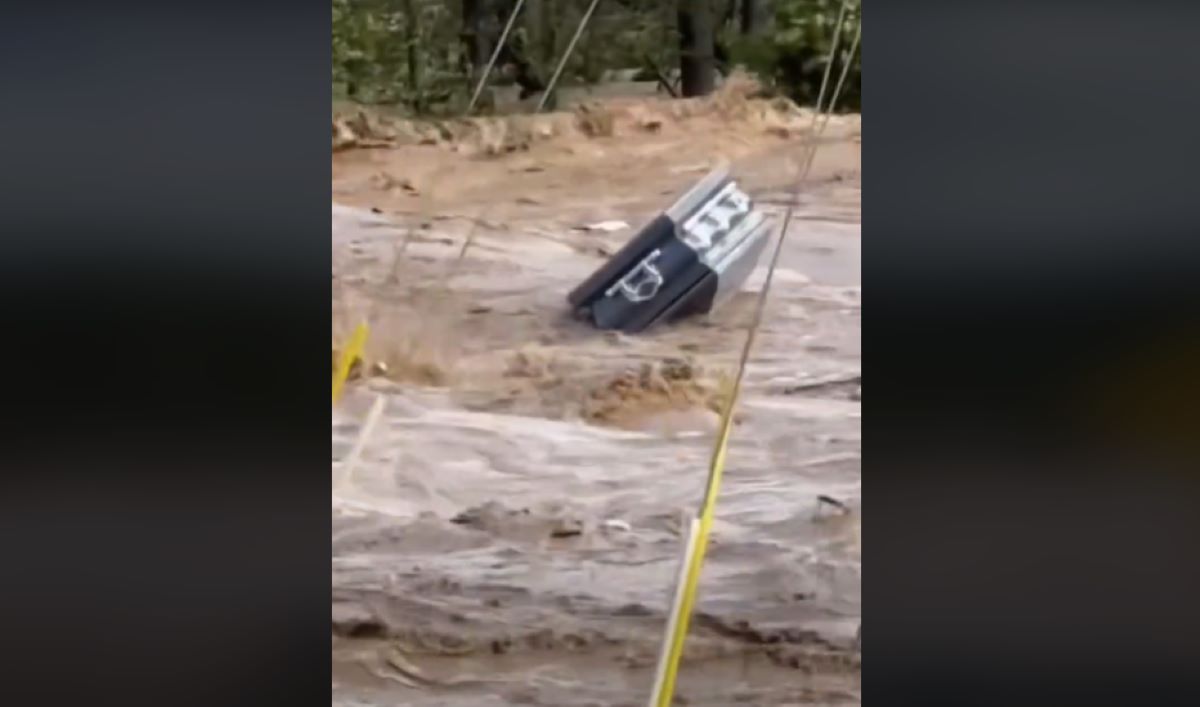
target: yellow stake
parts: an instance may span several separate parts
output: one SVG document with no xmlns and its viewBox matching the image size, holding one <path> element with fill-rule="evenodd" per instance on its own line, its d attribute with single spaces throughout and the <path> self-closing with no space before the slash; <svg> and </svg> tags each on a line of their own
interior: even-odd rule
<svg viewBox="0 0 1200 707">
<path fill-rule="evenodd" d="M 754 314 L 734 377 L 731 381 L 711 462 L 705 494 L 698 516 L 692 520 L 683 564 L 686 568 L 686 573 L 677 589 L 667 626 L 669 637 L 659 661 L 650 707 L 669 707 L 673 700 L 676 681 L 693 608 L 701 570 L 715 513 L 715 505 L 724 469 L 727 449 L 733 423 L 733 415 L 749 358 L 761 321 L 777 264 L 793 211 L 789 206 L 767 270 L 767 277 L 759 294 Z M 823 101 L 849 0 L 843 0 L 836 24 L 837 32 L 831 45 L 813 119 L 812 129 L 817 133 L 823 132 L 830 110 L 836 101 L 849 68 L 849 63 L 845 64 L 833 96 L 822 110 Z M 795 192 L 799 195 L 812 164 L 818 146 L 815 140 L 811 144 Z M 862 33 L 860 21 L 850 49 L 851 57 L 857 48 Z M 825 122 L 817 123 L 818 115 L 825 115 Z"/>
<path fill-rule="evenodd" d="M 732 428 L 734 406 L 740 390 L 740 381 L 736 379 L 729 386 L 729 391 L 722 417 L 719 435 L 712 459 L 708 481 L 699 516 L 693 523 L 695 534 L 694 542 L 686 544 L 684 563 L 686 570 L 679 598 L 675 603 L 668 625 L 672 630 L 668 643 L 669 648 L 660 657 L 659 672 L 651 707 L 669 707 L 673 699 L 678 672 L 693 610 L 701 571 L 715 514 L 715 506 L 725 465 L 726 453 Z"/>
<path fill-rule="evenodd" d="M 368 334 L 368 329 L 365 323 L 361 323 L 356 328 L 348 344 L 341 354 L 337 369 L 334 374 L 332 388 L 332 401 L 335 405 L 342 392 L 352 366 L 355 360 L 361 358 Z"/>
</svg>

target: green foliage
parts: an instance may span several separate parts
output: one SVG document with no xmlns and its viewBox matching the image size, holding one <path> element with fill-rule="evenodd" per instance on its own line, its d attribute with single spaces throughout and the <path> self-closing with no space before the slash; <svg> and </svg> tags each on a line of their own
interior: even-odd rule
<svg viewBox="0 0 1200 707">
<path fill-rule="evenodd" d="M 464 85 L 462 49 L 457 30 L 460 20 L 452 10 L 460 3 L 431 0 L 332 0 L 332 75 L 334 96 L 363 103 L 404 105 L 414 110 L 423 110 L 433 102 L 445 100 Z"/>
<path fill-rule="evenodd" d="M 472 87 L 462 34 L 462 0 L 332 0 L 332 83 L 335 97 L 363 103 L 396 105 L 412 112 L 454 112 L 463 108 Z M 804 104 L 815 103 L 841 0 L 774 0 L 775 27 L 762 37 L 743 37 L 739 32 L 735 0 L 708 0 L 714 3 L 716 20 L 728 19 L 719 35 L 732 63 L 748 67 L 771 89 Z M 669 75 L 678 69 L 679 55 L 675 0 L 603 0 L 560 81 L 565 85 L 596 82 L 609 70 L 643 69 L 638 78 L 653 80 L 659 70 Z M 509 44 L 519 49 L 536 75 L 547 80 L 590 0 L 529 0 Z M 861 101 L 861 59 L 855 56 L 840 104 L 844 108 L 859 108 Z M 831 83 L 837 80 L 862 11 L 855 5 L 841 29 L 841 57 L 835 62 Z M 494 0 L 480 0 L 493 10 L 488 17 L 491 30 L 497 36 L 504 19 Z M 512 74 L 499 66 L 490 80 L 494 86 L 512 82 Z"/>
<path fill-rule="evenodd" d="M 772 33 L 765 38 L 727 36 L 734 61 L 752 70 L 771 88 L 787 95 L 801 104 L 815 105 L 832 41 L 839 30 L 835 26 L 843 0 L 776 0 L 775 26 Z M 829 92 L 833 90 L 847 60 L 852 61 L 837 108 L 861 110 L 861 52 L 849 57 L 849 50 L 861 16 L 861 5 L 854 4 L 847 12 L 838 42 L 838 50 L 830 78 Z"/>
</svg>

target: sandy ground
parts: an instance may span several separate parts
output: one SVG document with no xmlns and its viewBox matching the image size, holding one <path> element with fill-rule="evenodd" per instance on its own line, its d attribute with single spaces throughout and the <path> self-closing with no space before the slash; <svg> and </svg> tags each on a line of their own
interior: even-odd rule
<svg viewBox="0 0 1200 707">
<path fill-rule="evenodd" d="M 381 374 L 358 377 L 333 413 L 333 705 L 642 705 L 647 700 L 680 550 L 681 518 L 699 503 L 713 440 L 721 377 L 730 371 L 741 345 L 762 268 L 725 309 L 633 337 L 598 332 L 568 318 L 566 293 L 719 158 L 729 159 L 739 180 L 770 211 L 781 213 L 804 146 L 809 115 L 721 97 L 698 105 L 641 100 L 543 119 L 554 127 L 471 127 L 467 134 L 396 139 L 393 147 L 336 151 L 333 160 L 334 346 L 361 317 L 373 326 L 367 362 Z M 860 619 L 860 120 L 850 116 L 831 121 L 790 233 L 746 383 L 679 687 L 680 705 L 859 704 L 860 660 L 853 641 Z M 351 446 L 375 395 L 385 395 L 386 410 L 352 478 L 339 484 L 339 462 Z M 622 219 L 630 228 L 610 233 L 579 230 L 579 225 Z M 821 507 L 820 495 L 845 503 L 849 511 Z"/>
</svg>

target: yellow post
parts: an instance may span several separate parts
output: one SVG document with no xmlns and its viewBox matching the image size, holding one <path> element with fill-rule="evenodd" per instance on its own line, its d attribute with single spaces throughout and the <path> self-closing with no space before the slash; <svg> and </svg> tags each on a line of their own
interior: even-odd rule
<svg viewBox="0 0 1200 707">
<path fill-rule="evenodd" d="M 332 393 L 332 401 L 335 405 L 340 397 L 354 361 L 361 358 L 368 334 L 368 329 L 365 323 L 361 323 L 356 328 L 348 344 L 341 353 L 339 362 L 333 376 Z"/>
<path fill-rule="evenodd" d="M 684 572 L 680 579 L 668 622 L 668 636 L 660 657 L 650 707 L 669 707 L 673 700 L 678 673 L 694 607 L 699 580 L 715 514 L 715 507 L 725 466 L 727 450 L 732 428 L 734 407 L 740 391 L 740 381 L 736 378 L 727 384 L 727 396 L 718 438 L 711 461 L 704 499 L 698 514 L 692 521 L 683 561 Z"/>
<path fill-rule="evenodd" d="M 660 656 L 650 707 L 669 707 L 673 700 L 678 672 L 695 598 L 699 577 L 707 547 L 733 422 L 733 412 L 738 399 L 748 361 L 762 317 L 792 213 L 789 206 L 767 270 L 767 277 L 759 294 L 752 323 L 749 328 L 737 369 L 731 381 L 711 462 L 705 496 L 697 517 L 692 520 L 681 572 L 667 625 L 668 637 Z M 831 45 L 811 128 L 818 134 L 824 131 L 825 122 L 818 124 L 818 115 L 827 116 L 840 93 L 843 81 L 848 72 L 849 62 L 844 65 L 842 75 L 828 104 L 822 105 L 840 38 L 840 32 L 850 1 L 843 0 L 836 24 L 838 30 Z M 810 150 L 795 190 L 799 196 L 820 143 L 810 138 Z M 850 48 L 850 55 L 854 54 L 861 37 L 861 22 Z"/>
</svg>

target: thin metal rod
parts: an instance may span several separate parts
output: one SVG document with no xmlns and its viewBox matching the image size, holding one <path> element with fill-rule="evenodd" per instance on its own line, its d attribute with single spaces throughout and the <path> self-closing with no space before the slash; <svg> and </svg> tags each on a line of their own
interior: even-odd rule
<svg viewBox="0 0 1200 707">
<path fill-rule="evenodd" d="M 695 593 L 707 543 L 707 535 L 714 515 L 715 503 L 725 462 L 725 456 L 732 428 L 733 413 L 736 406 L 750 355 L 760 326 L 775 272 L 794 209 L 789 206 L 767 270 L 765 281 L 758 296 L 752 322 L 748 330 L 735 375 L 730 385 L 712 458 L 705 494 L 695 523 L 699 523 L 701 537 L 689 551 L 695 555 L 690 561 L 686 577 L 688 584 L 684 592 L 677 591 L 669 620 L 675 630 L 660 654 L 658 672 L 650 705 L 654 707 L 666 707 L 672 702 Z M 819 132 L 824 130 L 826 122 L 817 122 L 822 110 L 831 111 L 840 94 L 846 73 L 845 69 L 828 105 L 822 106 L 840 39 L 842 26 L 850 1 L 843 0 L 837 23 L 837 31 L 832 42 L 808 139 L 810 151 L 796 183 L 797 198 L 812 166 L 812 158 L 819 145 Z M 847 61 L 851 61 L 861 35 L 857 33 Z"/>
<path fill-rule="evenodd" d="M 768 264 L 765 280 L 756 300 L 751 322 L 740 354 L 728 397 L 722 415 L 717 444 L 718 450 L 713 453 L 714 460 L 721 446 L 728 437 L 732 427 L 733 411 L 740 395 L 741 387 L 757 335 L 762 322 L 774 275 L 793 214 L 793 205 L 788 205 L 781 229 Z M 831 109 L 837 95 L 827 105 L 823 105 L 841 37 L 841 29 L 850 4 L 849 0 L 843 0 L 836 23 L 836 31 L 832 40 L 820 89 L 816 109 L 811 119 L 806 148 L 806 159 L 795 185 L 794 194 L 797 201 L 811 168 L 815 154 L 819 146 L 819 135 L 816 131 L 824 129 L 824 124 L 819 122 L 822 111 Z M 701 509 L 716 500 L 708 496 L 716 490 L 710 488 L 702 504 Z M 716 472 L 714 467 L 709 473 L 711 478 Z"/>
<path fill-rule="evenodd" d="M 564 68 L 584 30 L 598 4 L 599 0 L 593 0 L 578 26 L 575 33 L 558 65 L 541 98 L 534 113 L 540 113 L 546 105 L 559 79 Z"/>
<path fill-rule="evenodd" d="M 354 443 L 338 471 L 337 480 L 334 485 L 336 489 L 343 489 L 347 488 L 360 461 L 366 446 L 385 409 L 387 400 L 383 394 L 377 394 Z"/>
<path fill-rule="evenodd" d="M 833 98 L 828 110 L 821 115 L 820 124 L 815 128 L 817 137 L 823 134 L 832 114 L 832 105 L 840 95 L 854 60 L 854 56 L 859 46 L 861 39 L 862 23 L 860 17 L 856 30 L 840 75 L 834 90 Z M 807 171 L 815 157 L 816 152 L 815 147 L 809 154 L 809 164 L 804 173 L 807 177 Z M 796 197 L 793 201 L 793 205 L 799 203 L 799 192 L 802 187 L 802 181 L 797 187 Z"/>
<path fill-rule="evenodd" d="M 495 48 L 483 73 L 476 85 L 467 110 L 468 114 L 472 112 L 496 62 L 505 44 L 509 34 L 523 5 L 524 0 L 517 0 L 513 10 L 509 17 Z"/>
</svg>

